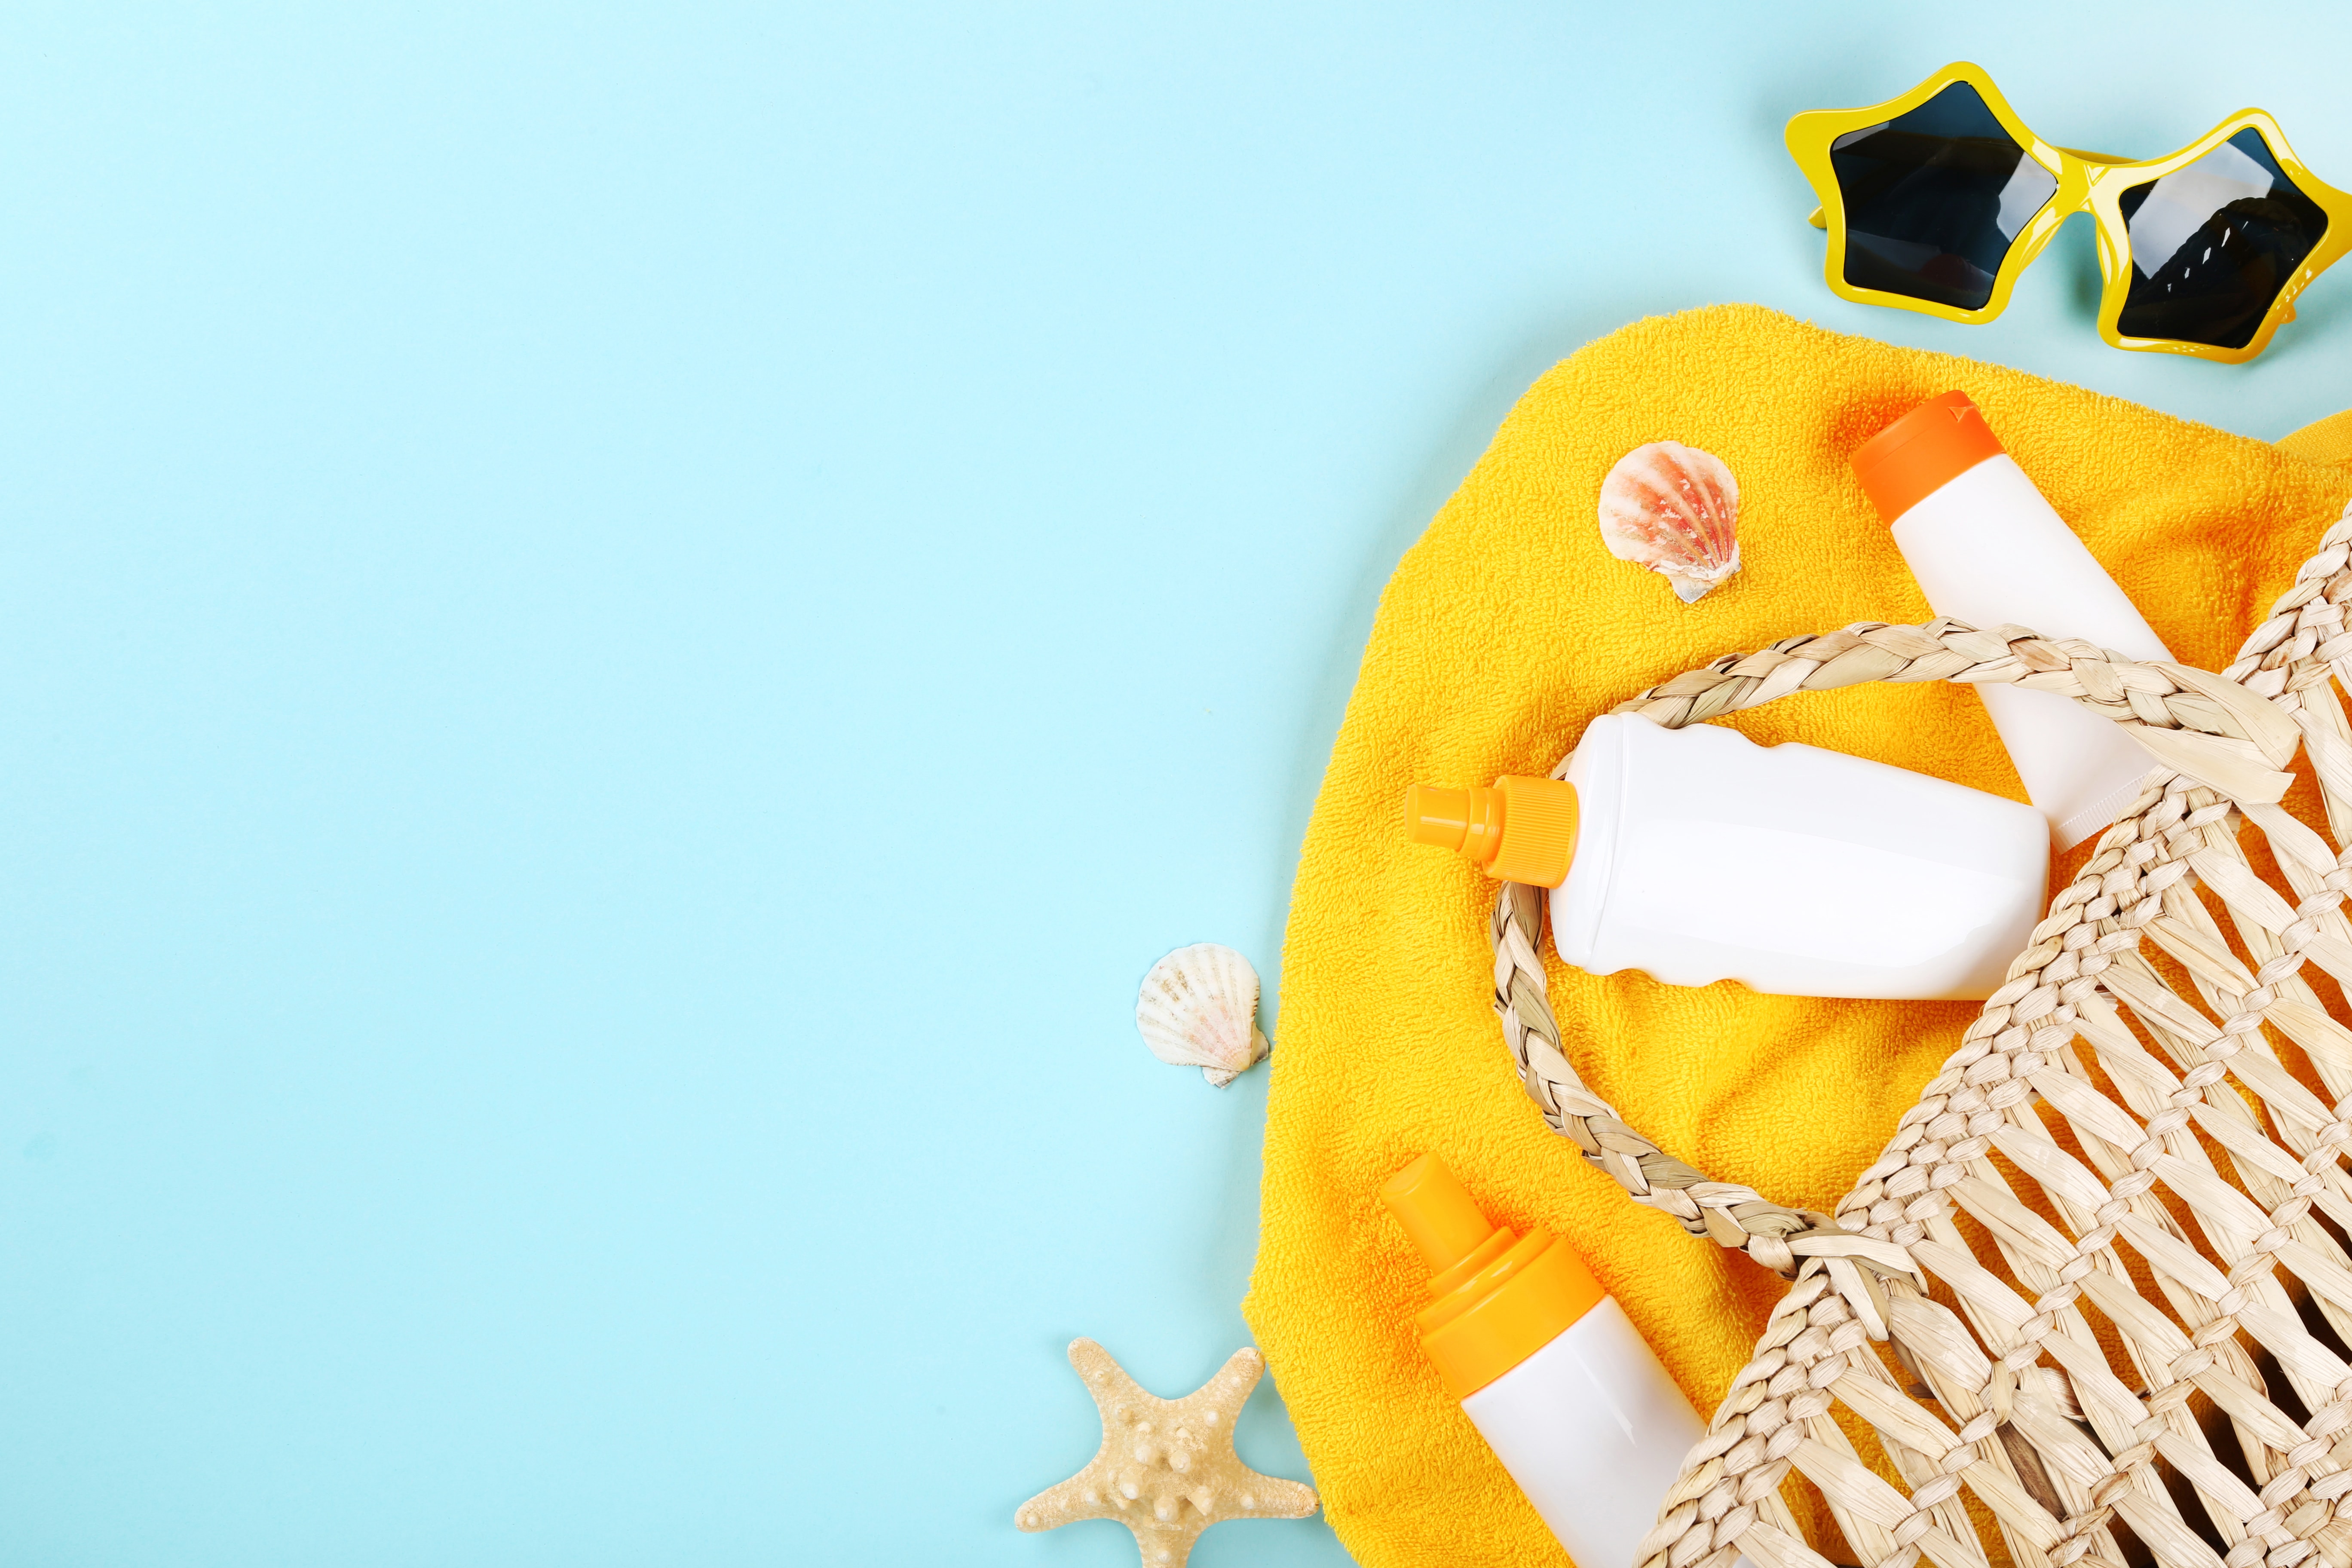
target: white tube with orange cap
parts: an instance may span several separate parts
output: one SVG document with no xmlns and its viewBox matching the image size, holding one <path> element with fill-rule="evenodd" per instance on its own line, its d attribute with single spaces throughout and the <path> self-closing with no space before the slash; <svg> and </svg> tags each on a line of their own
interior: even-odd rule
<svg viewBox="0 0 2352 1568">
<path fill-rule="evenodd" d="M 1458 849 L 1501 880 L 1549 887 L 1552 941 L 1564 962 L 1597 975 L 1633 968 L 1668 984 L 1696 986 L 1732 978 L 1763 993 L 1863 998 L 1984 999 L 2004 984 L 2008 964 L 2025 944 L 2043 905 L 2050 837 L 2032 807 L 1929 776 L 1798 742 L 1759 747 L 1735 731 L 1706 723 L 1671 731 L 1638 715 L 1602 714 L 1588 725 L 1563 780 L 1504 776 L 1490 789 L 1413 785 L 1407 797 L 1407 831 L 1415 840 Z"/>
<path fill-rule="evenodd" d="M 1421 1340 L 1442 1380 L 1556 1537 L 1581 1568 L 1626 1568 L 1687 1455 L 1704 1431 L 1699 1417 L 1618 1304 L 1604 1292 L 1573 1248 L 1539 1227 L 1522 1238 L 1491 1223 L 1442 1161 L 1424 1153 L 1387 1181 L 1380 1194 L 1436 1274 L 1430 1283 L 1431 1304 L 1415 1315 Z"/>
<path fill-rule="evenodd" d="M 1852 464 L 1935 613 L 1986 629 L 2014 623 L 2053 639 L 2080 638 L 2141 661 L 2166 661 L 2172 658 L 2146 620 L 2000 443 L 1971 400 L 1954 391 L 1927 402 L 1888 426 L 1854 454 Z M 2065 849 L 2109 826 L 2131 805 L 2155 761 L 2119 726 L 2059 694 L 1996 684 L 1977 689 L 2029 796 L 2049 820 L 2056 847 Z"/>
</svg>

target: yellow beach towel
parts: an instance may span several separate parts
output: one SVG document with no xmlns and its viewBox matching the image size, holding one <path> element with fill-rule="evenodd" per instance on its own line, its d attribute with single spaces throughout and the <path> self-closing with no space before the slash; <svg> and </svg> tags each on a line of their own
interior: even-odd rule
<svg viewBox="0 0 2352 1568">
<path fill-rule="evenodd" d="M 1495 890 L 1460 858 L 1405 842 L 1401 800 L 1415 780 L 1458 784 L 1550 770 L 1595 714 L 1655 682 L 1723 654 L 1860 621 L 1919 622 L 1931 613 L 1846 466 L 1862 441 L 1928 395 L 1962 389 L 2184 663 L 2221 668 L 2352 494 L 2352 475 L 2328 466 L 2346 432 L 2314 427 L 2305 461 L 2276 447 L 1999 367 L 1832 334 L 1755 307 L 1720 307 L 1643 321 L 1590 345 L 1536 383 L 1388 585 L 1304 847 L 1286 937 L 1265 1158 L 1261 1247 L 1245 1310 L 1294 1418 L 1332 1526 L 1365 1567 L 1561 1563 L 1564 1555 L 1440 1385 L 1412 1332 L 1427 1271 L 1374 1196 L 1380 1182 L 1422 1151 L 1440 1153 L 1500 1224 L 1547 1226 L 1580 1249 L 1705 1415 L 1742 1364 L 1783 1282 L 1628 1199 L 1542 1123 L 1518 1085 L 1490 1009 L 1486 923 Z M 1784 1204 L 1827 1210 L 1850 1187 L 1972 1017 L 1976 1005 L 1831 1001 L 1758 995 L 1734 984 L 1677 990 L 1633 973 L 1596 979 L 1554 963 L 1549 981 L 1567 1052 L 1592 1089 L 1679 1158 Z M 1602 475 L 1629 448 L 1676 439 L 1723 458 L 1740 483 L 1741 572 L 1695 605 L 1679 603 L 1665 580 L 1608 555 L 1594 525 Z M 2023 795 L 1973 691 L 1941 684 L 1864 687 L 1787 700 L 1727 721 L 1755 740 L 1835 748 L 2021 799 Z"/>
</svg>

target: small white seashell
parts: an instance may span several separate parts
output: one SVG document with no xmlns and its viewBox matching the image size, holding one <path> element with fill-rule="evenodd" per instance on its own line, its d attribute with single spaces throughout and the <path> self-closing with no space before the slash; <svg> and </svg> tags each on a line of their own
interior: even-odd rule
<svg viewBox="0 0 2352 1568">
<path fill-rule="evenodd" d="M 1739 561 L 1737 537 L 1738 486 L 1727 467 L 1712 455 L 1669 440 L 1639 447 L 1621 458 L 1604 479 L 1600 499 L 1598 525 L 1611 553 L 1667 576 L 1683 602 L 1694 602 L 1738 570 Z"/>
<path fill-rule="evenodd" d="M 1145 978 L 1138 1000 L 1136 1026 L 1153 1055 L 1169 1064 L 1199 1066 L 1211 1084 L 1222 1087 L 1270 1052 L 1270 1045 L 1255 1025 L 1260 980 L 1242 954 L 1220 944 L 1202 943 L 1176 950 L 1158 962 Z"/>
</svg>

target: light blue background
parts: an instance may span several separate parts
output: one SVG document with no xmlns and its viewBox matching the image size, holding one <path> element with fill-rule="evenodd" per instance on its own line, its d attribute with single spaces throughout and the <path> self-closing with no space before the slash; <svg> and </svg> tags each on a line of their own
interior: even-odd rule
<svg viewBox="0 0 2352 1568">
<path fill-rule="evenodd" d="M 2325 279 L 2266 358 L 2242 370 L 2112 352 L 2095 339 L 2090 239 L 2078 223 L 1988 329 L 1836 302 L 1779 126 L 1795 110 L 1885 99 L 1950 58 L 1978 58 L 2053 141 L 2152 155 L 2251 101 L 2275 110 L 2309 163 L 2352 186 L 2341 8 L 1228 5 L 14 8 L 0 27 L 0 1563 L 47 1565 L 1122 1564 L 1134 1551 L 1112 1523 L 1019 1536 L 1012 1509 L 1087 1458 L 1097 1431 L 1062 1346 L 1093 1334 L 1160 1393 L 1189 1391 L 1242 1342 L 1266 1074 L 1218 1092 L 1146 1057 L 1129 1020 L 1142 971 L 1181 942 L 1235 944 L 1273 981 L 1295 856 L 1382 580 L 1526 383 L 1584 341 L 1648 311 L 1755 300 L 1841 328 L 2006 362 L 2267 438 L 2352 402 L 2352 272 Z M 1321 1521 L 1214 1530 L 1200 1564 L 1340 1563 Z M 1261 1394 L 1242 1440 L 1261 1468 L 1306 1473 L 1278 1405 Z"/>
</svg>

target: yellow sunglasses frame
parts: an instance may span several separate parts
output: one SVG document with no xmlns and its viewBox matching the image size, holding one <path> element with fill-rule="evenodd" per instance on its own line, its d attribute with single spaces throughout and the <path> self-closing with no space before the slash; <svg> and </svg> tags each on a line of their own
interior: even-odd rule
<svg viewBox="0 0 2352 1568">
<path fill-rule="evenodd" d="M 1829 232 L 1824 278 L 1832 292 L 1850 301 L 1908 310 L 1968 324 L 1989 322 L 2004 310 L 2018 278 L 2039 256 L 2066 220 L 2086 210 L 2095 217 L 2103 286 L 2097 328 L 2105 342 L 2118 349 L 2170 353 L 2238 363 L 2261 354 L 2280 325 L 2294 319 L 2294 298 L 2352 246 L 2352 196 L 2320 180 L 2296 157 L 2272 116 L 2259 109 L 2242 110 L 2179 152 L 2158 159 L 2129 160 L 2055 146 L 2036 136 L 2017 115 L 1984 70 L 1972 63 L 1955 61 L 1900 97 L 1869 108 L 1802 112 L 1788 121 L 1785 144 L 1821 200 L 1810 221 Z M 2022 149 L 2058 180 L 2057 191 L 2012 242 L 1995 277 L 1990 300 L 1973 310 L 1850 284 L 1843 276 L 1847 234 L 1842 195 L 1830 156 L 1835 139 L 1919 108 L 1955 82 L 1969 84 Z M 2235 349 L 2169 339 L 2126 337 L 2116 329 L 2132 278 L 2128 231 L 2118 205 L 2124 192 L 2188 165 L 2249 126 L 2259 132 L 2281 167 L 2328 220 L 2319 242 L 2281 289 L 2248 345 Z"/>
</svg>

